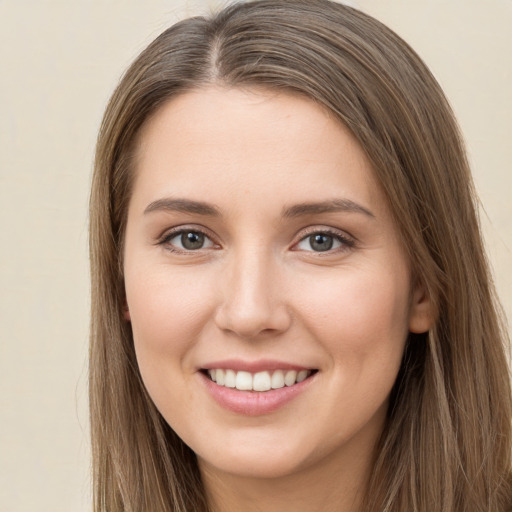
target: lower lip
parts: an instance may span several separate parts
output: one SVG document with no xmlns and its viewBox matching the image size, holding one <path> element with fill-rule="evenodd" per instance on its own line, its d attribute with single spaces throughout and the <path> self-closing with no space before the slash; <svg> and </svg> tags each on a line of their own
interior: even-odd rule
<svg viewBox="0 0 512 512">
<path fill-rule="evenodd" d="M 208 391 L 214 400 L 222 407 L 238 414 L 250 416 L 257 416 L 271 413 L 281 408 L 307 389 L 315 377 L 316 373 L 301 382 L 288 387 L 288 386 L 263 392 L 243 391 L 218 385 L 208 377 L 199 371 Z"/>
</svg>

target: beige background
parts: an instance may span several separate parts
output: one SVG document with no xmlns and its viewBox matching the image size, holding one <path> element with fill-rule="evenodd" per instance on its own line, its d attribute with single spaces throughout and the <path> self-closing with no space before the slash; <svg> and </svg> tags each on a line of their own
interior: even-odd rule
<svg viewBox="0 0 512 512">
<path fill-rule="evenodd" d="M 86 374 L 88 314 L 87 203 L 94 144 L 103 109 L 122 71 L 145 45 L 182 15 L 198 13 L 219 2 L 155 0 L 0 0 L 0 466 L 0 511 L 5 512 L 77 512 L 90 510 Z M 476 182 L 484 207 L 483 222 L 499 291 L 510 320 L 512 316 L 512 145 L 509 138 L 512 131 L 512 0 L 362 0 L 352 3 L 387 23 L 406 39 L 429 64 L 450 98 L 467 139 Z"/>
</svg>

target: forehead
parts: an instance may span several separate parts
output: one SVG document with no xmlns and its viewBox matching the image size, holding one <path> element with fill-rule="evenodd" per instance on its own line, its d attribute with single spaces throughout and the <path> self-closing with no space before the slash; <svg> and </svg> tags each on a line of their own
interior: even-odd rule
<svg viewBox="0 0 512 512">
<path fill-rule="evenodd" d="M 265 199 L 304 201 L 326 200 L 326 196 L 337 194 L 364 204 L 382 203 L 382 198 L 375 181 L 373 170 L 361 147 L 346 127 L 336 120 L 314 101 L 300 95 L 259 89 L 241 89 L 208 87 L 188 92 L 172 99 L 162 106 L 146 124 L 141 133 L 137 150 L 134 196 L 143 197 L 146 202 L 155 201 L 157 195 L 190 196 L 195 199 L 221 202 L 228 198 L 232 205 L 238 198 L 241 205 L 251 201 L 261 201 Z"/>
</svg>

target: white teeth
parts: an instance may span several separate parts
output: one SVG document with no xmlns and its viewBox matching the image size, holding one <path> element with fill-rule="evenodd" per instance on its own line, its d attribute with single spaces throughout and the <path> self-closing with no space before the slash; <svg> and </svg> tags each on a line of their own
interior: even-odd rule
<svg viewBox="0 0 512 512">
<path fill-rule="evenodd" d="M 225 373 L 225 386 L 231 388 L 235 388 L 236 386 L 236 373 L 232 370 L 226 370 Z"/>
<path fill-rule="evenodd" d="M 216 372 L 216 380 L 217 384 L 222 385 L 222 386 L 225 385 L 225 371 L 221 369 L 217 369 Z"/>
<path fill-rule="evenodd" d="M 271 385 L 272 389 L 278 389 L 284 387 L 285 384 L 284 379 L 284 375 L 283 371 L 279 370 L 277 370 L 272 374 Z"/>
<path fill-rule="evenodd" d="M 267 391 L 271 389 L 271 378 L 269 372 L 263 371 L 264 372 L 259 372 L 254 375 L 253 380 L 253 391 Z"/>
<path fill-rule="evenodd" d="M 306 378 L 308 375 L 307 370 L 300 370 L 302 371 L 298 372 L 296 380 L 297 383 L 301 382 L 306 379 Z"/>
<path fill-rule="evenodd" d="M 284 382 L 286 386 L 291 386 L 294 384 L 295 384 L 297 376 L 297 372 L 293 370 L 288 370 L 290 371 L 287 371 L 284 378 Z"/>
<path fill-rule="evenodd" d="M 252 390 L 253 388 L 253 377 L 251 373 L 243 371 L 238 371 L 236 377 L 236 388 L 239 390 Z"/>
<path fill-rule="evenodd" d="M 286 370 L 264 371 L 253 374 L 245 371 L 236 371 L 229 369 L 209 369 L 208 373 L 211 379 L 219 385 L 245 391 L 254 391 L 261 392 L 268 391 L 272 389 L 279 389 L 285 386 L 292 386 L 303 381 L 311 375 L 312 371 L 308 370 Z"/>
</svg>

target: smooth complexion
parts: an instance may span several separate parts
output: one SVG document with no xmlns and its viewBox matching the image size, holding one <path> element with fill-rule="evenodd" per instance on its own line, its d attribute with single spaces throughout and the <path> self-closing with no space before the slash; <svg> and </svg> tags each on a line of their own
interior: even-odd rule
<svg viewBox="0 0 512 512">
<path fill-rule="evenodd" d="M 368 476 L 376 443 L 383 427 L 389 395 L 399 368 L 408 331 L 423 332 L 430 326 L 430 305 L 421 288 L 411 288 L 411 272 L 384 197 L 361 147 L 346 129 L 312 101 L 296 95 L 256 90 L 229 89 L 212 86 L 183 94 L 161 107 L 143 129 L 137 150 L 136 177 L 129 207 L 124 256 L 126 297 L 139 367 L 148 392 L 166 421 L 196 453 L 207 493 L 217 511 L 355 511 Z M 270 377 L 279 367 L 305 369 L 311 373 L 286 400 L 283 396 L 296 386 L 269 391 L 241 391 L 214 383 L 207 375 L 206 369 L 244 369 L 253 374 L 268 369 Z M 265 408 L 266 397 L 275 395 L 274 406 Z"/>
</svg>

